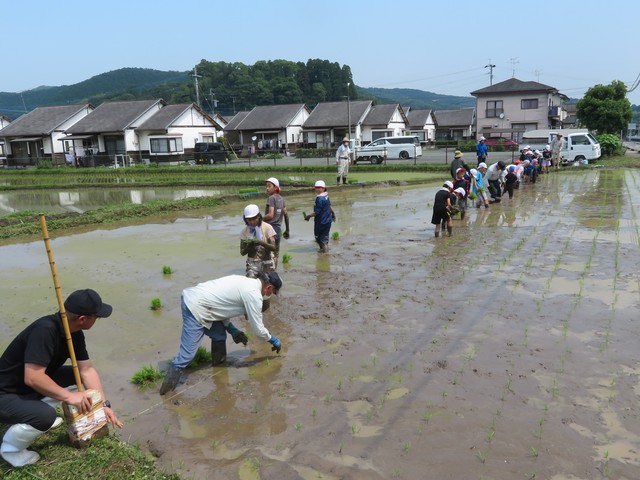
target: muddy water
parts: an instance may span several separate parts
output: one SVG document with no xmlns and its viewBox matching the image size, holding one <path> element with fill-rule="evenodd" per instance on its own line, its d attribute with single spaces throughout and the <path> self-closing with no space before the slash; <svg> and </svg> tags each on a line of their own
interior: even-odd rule
<svg viewBox="0 0 640 480">
<path fill-rule="evenodd" d="M 310 224 L 303 222 L 301 211 L 310 211 L 313 198 L 288 198 L 293 234 L 281 249 L 293 259 L 280 270 L 286 285 L 267 315 L 266 325 L 285 345 L 280 356 L 255 339 L 246 347 L 229 344 L 230 366 L 193 371 L 174 396 L 160 398 L 156 389 L 139 391 L 127 381 L 143 365 L 161 365 L 174 355 L 179 342 L 179 290 L 202 280 L 244 271 L 238 249 L 241 203 L 180 218 L 159 218 L 146 224 L 75 234 L 52 240 L 63 292 L 90 285 L 116 306 L 113 318 L 99 321 L 87 334 L 92 356 L 103 376 L 110 399 L 127 426 L 119 436 L 149 449 L 162 467 L 192 479 L 209 477 L 233 479 L 540 478 L 551 479 L 638 478 L 640 438 L 638 346 L 639 173 L 594 169 L 583 173 L 553 174 L 487 210 L 472 210 L 464 222 L 454 220 L 454 237 L 433 239 L 430 215 L 435 188 L 330 189 L 339 235 L 328 255 L 317 255 Z M 0 331 L 3 344 L 33 318 L 55 309 L 55 296 L 42 242 L 0 247 L 3 320 Z M 159 312 L 149 310 L 150 300 L 157 297 L 165 304 Z M 162 276 L 162 265 L 173 267 L 172 276 Z"/>
</svg>

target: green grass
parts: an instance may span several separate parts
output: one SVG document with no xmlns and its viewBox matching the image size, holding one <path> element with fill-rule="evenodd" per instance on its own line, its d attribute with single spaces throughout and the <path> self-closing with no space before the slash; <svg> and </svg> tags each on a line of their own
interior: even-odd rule
<svg viewBox="0 0 640 480">
<path fill-rule="evenodd" d="M 200 346 L 198 349 L 194 358 L 186 367 L 190 369 L 194 369 L 204 365 L 210 366 L 212 358 L 209 350 L 204 347 Z"/>
<path fill-rule="evenodd" d="M 111 435 L 103 438 L 94 439 L 89 447 L 85 449 L 78 449 L 69 445 L 65 424 L 38 438 L 32 448 L 40 453 L 41 459 L 36 464 L 18 469 L 12 469 L 6 464 L 2 465 L 0 475 L 5 480 L 32 480 L 36 479 L 75 480 L 79 478 L 85 478 L 93 480 L 141 480 L 145 479 L 164 480 L 180 480 L 181 476 L 162 472 L 156 468 L 153 457 L 146 455 L 133 445 L 122 442 L 115 436 Z M 3 427 L 1 435 L 5 434 Z"/>
<path fill-rule="evenodd" d="M 159 380 L 163 379 L 163 373 L 158 370 L 150 365 L 144 367 L 135 373 L 134 374 L 131 379 L 131 382 L 143 389 L 151 387 L 157 384 Z"/>
<path fill-rule="evenodd" d="M 166 265 L 165 264 L 162 268 L 163 274 L 165 275 L 169 275 L 173 273 L 172 269 L 170 266 Z"/>
</svg>

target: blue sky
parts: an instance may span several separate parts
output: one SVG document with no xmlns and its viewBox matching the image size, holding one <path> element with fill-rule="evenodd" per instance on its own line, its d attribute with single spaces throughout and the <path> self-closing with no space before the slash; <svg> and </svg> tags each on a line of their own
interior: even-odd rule
<svg viewBox="0 0 640 480">
<path fill-rule="evenodd" d="M 495 64 L 493 83 L 515 77 L 526 81 L 533 80 L 555 87 L 570 97 L 580 98 L 590 86 L 621 80 L 630 88 L 640 73 L 640 40 L 637 34 L 640 15 L 640 3 L 623 0 L 537 1 L 403 0 L 323 0 L 319 2 L 280 0 L 172 0 L 48 1 L 42 0 L 3 1 L 1 39 L 3 46 L 0 92 L 17 92 L 43 85 L 57 86 L 77 83 L 101 73 L 125 67 L 137 67 L 182 71 L 192 69 L 200 60 L 251 63 L 261 60 L 281 59 L 304 62 L 313 57 L 351 66 L 355 84 L 365 87 L 414 88 L 444 94 L 469 96 L 469 92 L 489 85 L 489 64 Z M 633 104 L 640 104 L 640 87 L 627 96 Z"/>
</svg>

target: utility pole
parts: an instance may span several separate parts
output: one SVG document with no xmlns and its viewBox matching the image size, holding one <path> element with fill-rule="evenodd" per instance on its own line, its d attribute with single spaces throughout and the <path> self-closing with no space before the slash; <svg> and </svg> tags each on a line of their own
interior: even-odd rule
<svg viewBox="0 0 640 480">
<path fill-rule="evenodd" d="M 200 98 L 199 93 L 198 78 L 202 78 L 197 73 L 197 67 L 194 67 L 194 72 L 192 76 L 194 77 L 195 86 L 196 98 L 196 103 L 199 108 L 200 106 Z"/>
<path fill-rule="evenodd" d="M 217 107 L 218 101 L 214 98 L 215 96 L 215 92 L 214 94 L 211 88 L 209 94 L 210 95 L 212 108 L 212 116 L 215 112 L 215 108 Z"/>
<path fill-rule="evenodd" d="M 351 116 L 350 99 L 349 92 L 350 82 L 348 82 L 347 85 L 347 93 L 348 113 L 348 124 L 349 133 L 348 135 L 350 141 L 352 137 L 351 134 Z"/>
<path fill-rule="evenodd" d="M 538 83 L 540 79 L 541 70 L 535 70 L 534 73 L 536 75 L 537 81 Z"/>
<path fill-rule="evenodd" d="M 488 63 L 490 64 L 485 65 L 484 69 L 485 68 L 489 68 L 490 70 L 490 85 L 492 85 L 493 79 L 493 68 L 497 67 L 496 66 L 495 64 Z"/>
</svg>

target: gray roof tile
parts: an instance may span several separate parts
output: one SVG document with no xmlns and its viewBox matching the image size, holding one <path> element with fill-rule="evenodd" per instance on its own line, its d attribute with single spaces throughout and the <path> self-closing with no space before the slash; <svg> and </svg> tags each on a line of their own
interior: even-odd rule
<svg viewBox="0 0 640 480">
<path fill-rule="evenodd" d="M 17 137 L 22 136 L 48 136 L 65 121 L 78 112 L 86 108 L 87 104 L 82 105 L 73 105 L 57 106 L 39 107 L 23 115 L 1 130 L 1 135 L 6 137 L 13 136 Z"/>
<path fill-rule="evenodd" d="M 365 112 L 372 102 L 368 100 L 364 101 L 350 101 L 350 108 L 346 100 L 339 102 L 318 103 L 311 113 L 304 125 L 304 129 L 323 128 L 343 127 L 348 127 L 349 107 L 351 112 L 351 122 L 353 126 L 360 120 Z"/>
<path fill-rule="evenodd" d="M 74 134 L 99 134 L 111 132 L 122 132 L 134 121 L 149 109 L 160 102 L 164 103 L 164 100 L 142 100 L 138 101 L 106 102 L 99 106 L 92 112 L 66 131 L 69 133 Z"/>
</svg>

